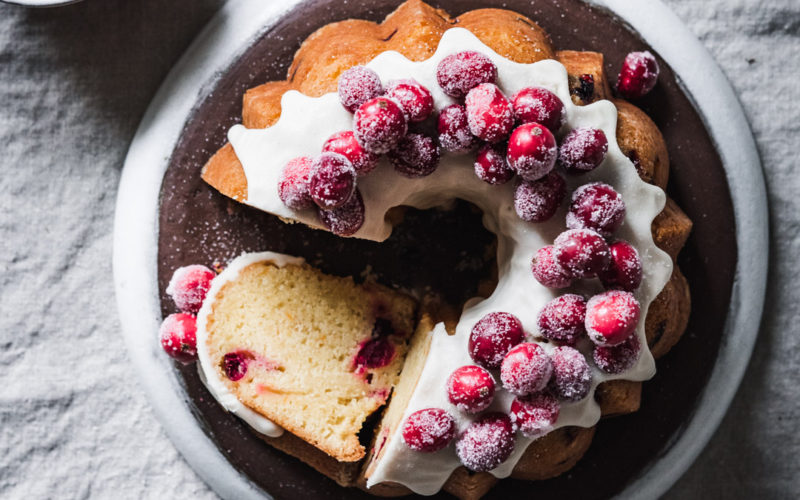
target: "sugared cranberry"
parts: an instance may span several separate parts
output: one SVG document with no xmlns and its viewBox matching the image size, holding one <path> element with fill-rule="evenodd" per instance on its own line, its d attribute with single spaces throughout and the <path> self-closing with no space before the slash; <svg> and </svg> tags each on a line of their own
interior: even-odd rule
<svg viewBox="0 0 800 500">
<path fill-rule="evenodd" d="M 357 352 L 354 363 L 356 367 L 362 367 L 370 369 L 380 368 L 391 363 L 395 353 L 394 345 L 385 337 L 375 337 L 361 343 Z"/>
<path fill-rule="evenodd" d="M 455 436 L 456 428 L 454 418 L 446 411 L 439 408 L 428 408 L 411 413 L 403 425 L 402 435 L 405 442 L 412 450 L 420 452 L 434 452 L 444 448 L 452 441 Z"/>
<path fill-rule="evenodd" d="M 532 271 L 536 280 L 546 287 L 559 289 L 568 287 L 572 282 L 572 277 L 561 265 L 556 259 L 553 246 L 546 246 L 539 249 L 532 262 Z"/>
<path fill-rule="evenodd" d="M 354 234 L 360 229 L 364 222 L 365 218 L 365 209 L 362 197 L 357 189 L 354 195 L 343 206 L 330 210 L 317 209 L 320 221 L 326 228 L 335 234 L 341 236 L 349 236 Z"/>
<path fill-rule="evenodd" d="M 440 158 L 440 151 L 433 139 L 425 135 L 412 133 L 401 139 L 395 149 L 388 153 L 388 157 L 397 172 L 409 178 L 417 178 L 429 175 L 435 171 L 438 166 Z"/>
<path fill-rule="evenodd" d="M 551 356 L 553 367 L 553 375 L 551 383 L 551 387 L 555 395 L 561 399 L 574 402 L 584 399 L 590 392 L 592 381 L 592 372 L 586 359 L 580 351 L 570 346 L 560 346 L 553 350 Z"/>
<path fill-rule="evenodd" d="M 359 144 L 365 149 L 376 154 L 386 153 L 393 149 L 407 132 L 407 122 L 400 106 L 393 100 L 383 97 L 378 97 L 367 101 L 356 110 L 354 120 L 354 131 Z"/>
<path fill-rule="evenodd" d="M 597 182 L 581 186 L 574 191 L 570 208 L 566 218 L 566 226 L 571 229 L 591 229 L 606 237 L 610 236 L 622 225 L 626 212 L 626 207 L 621 195 L 611 186 L 607 184 Z"/>
<path fill-rule="evenodd" d="M 510 101 L 494 83 L 483 83 L 470 90 L 466 97 L 465 102 L 468 124 L 472 134 L 485 141 L 493 143 L 503 140 L 510 134 L 514 123 L 513 112 Z"/>
<path fill-rule="evenodd" d="M 493 400 L 495 391 L 495 382 L 491 374 L 484 368 L 474 365 L 468 365 L 456 369 L 447 380 L 447 393 L 450 402 L 463 412 L 472 413 L 478 413 L 489 407 Z"/>
<path fill-rule="evenodd" d="M 372 70 L 363 66 L 355 66 L 343 72 L 339 78 L 338 85 L 338 93 L 340 101 L 345 108 L 352 113 L 356 111 L 363 103 L 382 94 L 383 90 L 382 84 L 378 75 Z"/>
<path fill-rule="evenodd" d="M 438 64 L 436 72 L 437 81 L 442 89 L 447 95 L 457 98 L 465 97 L 471 89 L 483 83 L 495 83 L 497 76 L 497 68 L 489 58 L 482 54 L 472 51 L 463 51 L 446 57 Z"/>
<path fill-rule="evenodd" d="M 490 144 L 486 143 L 478 150 L 474 164 L 474 170 L 477 176 L 482 180 L 490 184 L 497 185 L 506 183 L 514 176 L 514 172 L 508 165 L 506 160 L 505 149 L 503 146 L 496 144 Z"/>
<path fill-rule="evenodd" d="M 522 181 L 517 185 L 514 195 L 514 204 L 517 215 L 523 220 L 530 222 L 543 222 L 549 220 L 555 213 L 566 195 L 566 182 L 557 172 L 551 172 L 541 179 L 534 181 Z"/>
<path fill-rule="evenodd" d="M 173 274 L 167 287 L 166 292 L 172 299 L 178 309 L 183 312 L 196 314 L 200 309 L 213 280 L 216 275 L 211 269 L 201 265 L 190 265 L 176 269 Z"/>
<path fill-rule="evenodd" d="M 610 245 L 611 259 L 608 268 L 599 274 L 600 279 L 606 288 L 611 289 L 615 288 L 629 291 L 633 291 L 637 289 L 641 283 L 643 276 L 642 264 L 637 251 L 634 247 L 627 242 L 623 241 L 618 241 Z"/>
<path fill-rule="evenodd" d="M 553 370 L 552 362 L 542 347 L 534 343 L 522 343 L 509 350 L 501 365 L 501 380 L 504 388 L 516 395 L 526 395 L 538 392 L 545 388 L 551 377 Z"/>
<path fill-rule="evenodd" d="M 517 122 L 521 124 L 528 123 L 538 123 L 543 125 L 548 128 L 551 132 L 556 133 L 563 125 L 565 121 L 565 115 L 564 106 L 560 99 L 552 92 L 546 89 L 539 87 L 528 87 L 522 89 L 515 94 L 512 101 L 514 112 Z"/>
<path fill-rule="evenodd" d="M 324 152 L 317 156 L 312 163 L 312 169 L 309 181 L 309 192 L 313 201 L 324 210 L 330 210 L 344 205 L 353 195 L 356 185 L 356 172 L 352 165 L 346 157 L 338 153 Z"/>
<path fill-rule="evenodd" d="M 289 161 L 284 168 L 278 184 L 278 193 L 281 200 L 288 208 L 297 211 L 311 208 L 315 205 L 309 191 L 309 181 L 312 169 L 312 158 L 308 157 L 298 157 Z"/>
<path fill-rule="evenodd" d="M 602 130 L 590 128 L 575 128 L 564 137 L 558 152 L 558 162 L 571 173 L 581 173 L 590 171 L 599 166 L 603 161 L 608 148 L 607 138 Z"/>
<path fill-rule="evenodd" d="M 514 449 L 514 442 L 513 427 L 509 416 L 502 413 L 493 412 L 483 415 L 471 424 L 456 441 L 456 452 L 462 464 L 469 469 L 476 472 L 480 472 L 492 470 L 509 458 Z"/>
<path fill-rule="evenodd" d="M 478 140 L 470 131 L 467 119 L 466 109 L 461 104 L 452 104 L 441 110 L 438 119 L 438 124 L 439 142 L 444 149 L 449 152 L 459 154 L 468 152 L 477 144 Z"/>
<path fill-rule="evenodd" d="M 331 152 L 341 154 L 349 160 L 356 172 L 357 176 L 362 176 L 373 170 L 377 165 L 379 156 L 366 150 L 360 146 L 353 132 L 348 130 L 335 133 L 325 142 L 322 148 L 322 152 Z"/>
<path fill-rule="evenodd" d="M 159 330 L 159 334 L 161 345 L 164 350 L 169 356 L 182 363 L 186 364 L 197 360 L 196 333 L 196 320 L 194 316 L 184 313 L 175 313 L 167 316 L 162 323 Z"/>
<path fill-rule="evenodd" d="M 610 252 L 607 244 L 601 235 L 594 231 L 587 229 L 573 229 L 561 233 L 554 241 L 555 257 L 558 262 L 572 277 L 580 279 L 592 277 L 607 268 L 610 258 Z"/>
<path fill-rule="evenodd" d="M 484 315 L 472 328 L 468 346 L 471 357 L 478 364 L 486 368 L 492 369 L 499 368 L 505 356 L 511 348 L 524 340 L 525 334 L 521 323 L 517 317 L 509 313 L 501 312 L 494 312 Z"/>
<path fill-rule="evenodd" d="M 629 338 L 620 344 L 612 346 L 596 346 L 593 355 L 594 362 L 599 369 L 610 374 L 619 374 L 633 367 L 638 359 L 641 349 L 641 343 L 636 335 L 631 335 Z"/>
<path fill-rule="evenodd" d="M 530 396 L 514 398 L 510 408 L 510 416 L 514 429 L 526 437 L 533 439 L 540 437 L 551 431 L 558 418 L 560 411 L 560 404 L 554 396 L 545 391 Z"/>
<path fill-rule="evenodd" d="M 243 378 L 246 374 L 248 370 L 248 359 L 242 352 L 231 352 L 224 355 L 222 361 L 222 368 L 228 378 L 232 381 L 237 381 Z"/>
<path fill-rule="evenodd" d="M 587 304 L 586 326 L 587 332 L 591 340 L 598 345 L 605 346 L 616 345 L 622 343 L 634 332 L 639 321 L 640 311 L 639 303 L 631 293 L 615 290 L 602 293 L 591 298 Z"/>
<path fill-rule="evenodd" d="M 582 296 L 574 294 L 565 294 L 550 300 L 543 308 L 539 314 L 537 322 L 540 334 L 546 339 L 573 344 L 586 333 L 585 327 L 586 301 Z"/>
<path fill-rule="evenodd" d="M 423 121 L 429 117 L 433 111 L 434 103 L 433 98 L 429 90 L 413 79 L 406 79 L 390 82 L 385 95 L 396 100 L 400 105 L 406 117 L 409 122 L 419 122 Z"/>
<path fill-rule="evenodd" d="M 618 76 L 617 86 L 617 90 L 620 95 L 629 99 L 637 99 L 642 97 L 651 91 L 656 84 L 659 73 L 659 66 L 654 56 L 648 51 L 641 52 L 632 52 L 627 55 L 625 59 L 621 70 Z"/>
<path fill-rule="evenodd" d="M 524 179 L 530 181 L 538 180 L 548 174 L 554 167 L 558 153 L 555 139 L 552 133 L 545 127 L 537 123 L 528 123 L 515 128 L 509 140 L 508 149 L 508 160 L 511 167 Z"/>
</svg>

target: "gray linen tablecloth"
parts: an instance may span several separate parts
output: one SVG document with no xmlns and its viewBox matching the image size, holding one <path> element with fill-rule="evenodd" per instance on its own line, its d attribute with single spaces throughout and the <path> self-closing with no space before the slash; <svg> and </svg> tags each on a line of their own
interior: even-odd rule
<svg viewBox="0 0 800 500">
<path fill-rule="evenodd" d="M 120 335 L 111 276 L 112 225 L 115 196 L 124 156 L 141 116 L 163 77 L 223 0 L 92 0 L 55 10 L 30 10 L 8 5 L 0 5 L 0 260 L 0 305 L 0 498 L 214 498 L 214 494 L 192 471 L 166 438 L 139 388 Z M 796 0 L 667 0 L 714 55 L 740 95 L 762 154 L 770 196 L 772 244 L 768 295 L 761 333 L 746 378 L 723 424 L 699 460 L 668 494 L 667 498 L 796 498 L 800 492 L 800 377 L 800 316 L 797 305 L 800 301 L 800 177 L 795 168 L 800 154 L 800 3 Z"/>
</svg>

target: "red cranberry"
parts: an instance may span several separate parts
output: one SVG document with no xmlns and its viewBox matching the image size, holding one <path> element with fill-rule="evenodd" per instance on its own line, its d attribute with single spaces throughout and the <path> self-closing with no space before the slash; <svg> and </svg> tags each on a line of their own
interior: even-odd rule
<svg viewBox="0 0 800 500">
<path fill-rule="evenodd" d="M 413 79 L 406 79 L 391 82 L 386 92 L 386 97 L 392 98 L 398 102 L 403 110 L 407 120 L 410 122 L 420 122 L 425 120 L 432 114 L 434 106 L 433 98 L 429 90 Z"/>
<path fill-rule="evenodd" d="M 565 294 L 550 300 L 543 308 L 539 314 L 537 322 L 540 334 L 546 339 L 573 344 L 586 333 L 585 327 L 586 301 L 582 296 L 574 294 Z"/>
<path fill-rule="evenodd" d="M 569 132 L 563 139 L 558 152 L 558 162 L 571 173 L 581 173 L 590 171 L 599 166 L 603 161 L 608 148 L 608 142 L 603 130 L 589 128 L 576 128 Z"/>
<path fill-rule="evenodd" d="M 536 393 L 544 389 L 549 381 L 553 371 L 552 362 L 542 347 L 534 343 L 523 343 L 511 348 L 502 362 L 501 371 L 501 380 L 504 388 L 516 395 L 524 395 Z"/>
<path fill-rule="evenodd" d="M 476 472 L 482 472 L 492 470 L 509 458 L 514 449 L 514 433 L 512 424 L 509 416 L 502 413 L 492 412 L 481 416 L 468 427 L 456 441 L 456 452 L 462 464 L 469 469 Z"/>
<path fill-rule="evenodd" d="M 510 418 L 514 428 L 527 438 L 536 439 L 550 432 L 558 419 L 560 411 L 560 405 L 557 399 L 546 391 L 531 396 L 514 398 L 510 408 Z"/>
<path fill-rule="evenodd" d="M 600 273 L 599 277 L 607 289 L 620 289 L 628 291 L 633 291 L 637 289 L 641 283 L 643 276 L 642 264 L 637 251 L 634 247 L 627 242 L 623 241 L 618 241 L 610 245 L 611 260 L 607 269 Z"/>
<path fill-rule="evenodd" d="M 510 349 L 524 340 L 525 334 L 521 323 L 517 317 L 509 313 L 501 312 L 494 312 L 484 315 L 472 328 L 468 346 L 471 357 L 478 364 L 486 368 L 493 369 L 499 368 L 505 356 Z"/>
<path fill-rule="evenodd" d="M 330 210 L 318 209 L 318 214 L 321 224 L 333 233 L 340 236 L 349 236 L 354 234 L 360 229 L 364 222 L 365 218 L 365 209 L 362 197 L 357 189 L 354 195 L 343 206 Z"/>
<path fill-rule="evenodd" d="M 362 367 L 370 369 L 380 368 L 386 366 L 391 363 L 395 353 L 394 347 L 390 341 L 384 337 L 378 337 L 367 340 L 361 343 L 355 358 L 355 363 L 356 367 Z"/>
<path fill-rule="evenodd" d="M 555 258 L 554 246 L 546 246 L 539 249 L 532 262 L 532 271 L 536 280 L 546 287 L 559 289 L 569 287 L 572 282 L 572 277 L 561 265 Z"/>
<path fill-rule="evenodd" d="M 495 83 L 497 76 L 497 68 L 489 58 L 482 54 L 472 51 L 463 51 L 446 57 L 438 64 L 436 72 L 437 81 L 442 89 L 447 95 L 457 98 L 462 98 L 472 89 L 482 83 Z"/>
<path fill-rule="evenodd" d="M 396 148 L 389 153 L 388 157 L 397 172 L 409 178 L 417 178 L 429 175 L 435 171 L 438 166 L 440 158 L 439 148 L 431 138 L 424 135 L 411 133 L 400 140 Z"/>
<path fill-rule="evenodd" d="M 216 275 L 213 271 L 206 267 L 201 265 L 190 265 L 176 269 L 171 278 L 166 290 L 167 294 L 171 297 L 178 309 L 183 312 L 196 314 L 200 309 L 213 280 Z"/>
<path fill-rule="evenodd" d="M 551 384 L 552 389 L 556 396 L 564 400 L 575 402 L 583 399 L 590 393 L 592 381 L 592 373 L 587 361 L 581 352 L 571 346 L 560 346 L 553 350 L 551 356 L 553 367 L 553 376 Z"/>
<path fill-rule="evenodd" d="M 566 218 L 566 226 L 571 229 L 591 229 L 607 237 L 616 231 L 622 225 L 626 212 L 626 207 L 621 195 L 611 186 L 607 184 L 598 182 L 584 185 L 575 190 L 572 196 L 572 202 Z"/>
<path fill-rule="evenodd" d="M 656 84 L 659 73 L 659 66 L 654 56 L 648 51 L 641 52 L 632 52 L 627 55 L 625 59 L 617 80 L 617 90 L 620 95 L 629 99 L 637 99 L 642 97 L 651 91 Z"/>
<path fill-rule="evenodd" d="M 184 313 L 176 313 L 170 315 L 165 318 L 160 327 L 159 334 L 162 347 L 169 356 L 182 363 L 186 364 L 197 360 L 196 333 L 196 320 L 194 316 Z"/>
<path fill-rule="evenodd" d="M 604 270 L 608 265 L 610 258 L 610 252 L 607 244 L 601 235 L 594 231 L 587 229 L 573 229 L 561 233 L 554 241 L 555 257 L 559 264 L 574 278 L 589 278 Z"/>
<path fill-rule="evenodd" d="M 420 452 L 434 452 L 444 448 L 455 438 L 456 426 L 452 416 L 444 410 L 439 408 L 428 408 L 411 413 L 403 425 L 402 435 L 405 442 L 412 450 Z"/>
<path fill-rule="evenodd" d="M 352 131 L 342 131 L 334 134 L 325 142 L 322 148 L 322 152 L 331 152 L 341 154 L 349 160 L 356 172 L 357 176 L 362 176 L 373 170 L 377 165 L 379 156 L 364 149 L 359 145 Z"/>
<path fill-rule="evenodd" d="M 552 92 L 546 89 L 539 87 L 528 87 L 522 89 L 514 95 L 512 102 L 515 116 L 518 123 L 522 124 L 527 123 L 538 123 L 543 125 L 548 128 L 551 132 L 556 133 L 563 125 L 565 121 L 565 115 L 564 106 L 561 100 Z"/>
<path fill-rule="evenodd" d="M 500 90 L 497 86 L 491 83 L 483 83 L 470 90 L 465 100 L 468 124 L 472 134 L 485 141 L 493 143 L 503 140 L 510 134 L 514 124 L 513 113 L 510 101 Z"/>
<path fill-rule="evenodd" d="M 596 346 L 593 355 L 594 362 L 599 369 L 610 374 L 619 374 L 633 367 L 638 359 L 641 351 L 641 344 L 636 334 L 631 336 L 620 344 L 612 346 Z"/>
<path fill-rule="evenodd" d="M 363 66 L 355 66 L 343 72 L 339 78 L 338 85 L 338 93 L 340 101 L 345 108 L 352 113 L 356 111 L 363 103 L 384 93 L 381 81 L 378 75 L 372 70 Z"/>
<path fill-rule="evenodd" d="M 312 169 L 312 158 L 308 157 L 300 157 L 290 160 L 285 166 L 278 184 L 278 193 L 281 200 L 288 208 L 297 211 L 312 208 L 314 203 L 309 192 L 309 180 Z"/>
<path fill-rule="evenodd" d="M 477 176 L 482 180 L 490 184 L 497 185 L 503 184 L 509 181 L 514 175 L 514 171 L 508 166 L 504 148 L 500 145 L 486 143 L 478 150 L 474 164 L 474 169 Z"/>
<path fill-rule="evenodd" d="M 586 326 L 587 332 L 591 340 L 598 345 L 607 346 L 620 344 L 633 334 L 639 321 L 640 311 L 639 303 L 631 293 L 615 290 L 602 293 L 591 298 L 587 304 Z"/>
<path fill-rule="evenodd" d="M 312 170 L 309 181 L 309 191 L 312 199 L 322 210 L 330 210 L 344 205 L 354 194 L 356 183 L 356 172 L 352 165 L 345 156 L 337 153 L 325 152 L 317 156 L 312 163 Z"/>
<path fill-rule="evenodd" d="M 452 104 L 441 110 L 438 120 L 438 125 L 439 141 L 442 147 L 449 152 L 458 154 L 466 152 L 470 150 L 477 144 L 478 140 L 470 131 L 467 119 L 466 109 L 461 104 Z"/>
<path fill-rule="evenodd" d="M 386 153 L 393 149 L 407 132 L 407 123 L 403 111 L 395 101 L 384 97 L 378 97 L 365 102 L 355 111 L 354 124 L 354 131 L 359 144 L 365 149 L 376 154 Z"/>
<path fill-rule="evenodd" d="M 566 183 L 562 176 L 555 172 L 551 172 L 541 179 L 534 181 L 522 181 L 517 185 L 514 195 L 514 204 L 517 215 L 523 220 L 530 222 L 543 222 L 548 220 L 555 214 L 566 195 Z"/>
<path fill-rule="evenodd" d="M 535 181 L 545 176 L 553 169 L 558 153 L 555 139 L 552 133 L 545 127 L 536 123 L 528 123 L 518 127 L 513 131 L 509 140 L 508 151 L 508 161 L 511 166 L 524 180 Z"/>
<path fill-rule="evenodd" d="M 447 393 L 450 402 L 463 412 L 472 413 L 478 413 L 489 407 L 493 400 L 495 389 L 495 382 L 491 374 L 484 368 L 474 365 L 468 365 L 456 369 L 447 380 Z"/>
<path fill-rule="evenodd" d="M 248 368 L 248 358 L 242 352 L 231 352 L 223 355 L 222 366 L 223 370 L 228 378 L 232 381 L 238 381 L 246 375 Z"/>
</svg>

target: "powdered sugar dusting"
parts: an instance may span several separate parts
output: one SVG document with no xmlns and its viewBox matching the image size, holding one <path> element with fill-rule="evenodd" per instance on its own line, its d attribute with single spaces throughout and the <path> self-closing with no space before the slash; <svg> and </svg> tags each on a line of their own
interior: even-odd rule
<svg viewBox="0 0 800 500">
<path fill-rule="evenodd" d="M 573 402 L 582 400 L 590 393 L 592 381 L 592 372 L 583 354 L 575 348 L 568 346 L 563 346 L 555 348 L 551 354 L 553 369 L 552 387 L 555 394 L 562 399 Z"/>
<path fill-rule="evenodd" d="M 495 468 L 509 457 L 514 449 L 513 427 L 511 421 L 507 415 L 498 413 L 490 413 L 481 417 L 470 425 L 458 439 L 456 443 L 457 454 L 462 464 L 472 471 L 488 471 Z"/>
</svg>

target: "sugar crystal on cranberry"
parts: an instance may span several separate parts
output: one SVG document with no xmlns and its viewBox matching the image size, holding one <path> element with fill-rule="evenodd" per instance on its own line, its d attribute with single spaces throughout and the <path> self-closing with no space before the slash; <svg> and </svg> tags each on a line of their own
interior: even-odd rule
<svg viewBox="0 0 800 500">
<path fill-rule="evenodd" d="M 379 155 L 370 152 L 361 147 L 355 137 L 354 132 L 349 130 L 335 133 L 323 144 L 322 151 L 337 153 L 343 155 L 350 161 L 358 176 L 365 175 L 374 169 L 378 163 Z"/>
<path fill-rule="evenodd" d="M 190 265 L 176 269 L 173 274 L 167 287 L 166 292 L 172 299 L 178 309 L 183 312 L 196 314 L 200 309 L 213 280 L 216 275 L 211 269 L 201 265 Z"/>
<path fill-rule="evenodd" d="M 611 259 L 608 268 L 598 275 L 606 289 L 620 289 L 628 291 L 634 291 L 639 287 L 643 278 L 643 273 L 642 264 L 637 250 L 626 241 L 616 241 L 609 246 L 611 255 Z"/>
<path fill-rule="evenodd" d="M 395 100 L 399 103 L 406 117 L 409 122 L 420 122 L 425 120 L 432 114 L 434 107 L 433 97 L 428 89 L 413 79 L 404 79 L 390 82 L 386 92 L 386 96 Z"/>
<path fill-rule="evenodd" d="M 491 83 L 483 83 L 470 90 L 466 97 L 465 102 L 468 124 L 472 134 L 485 141 L 492 143 L 498 142 L 506 138 L 510 134 L 514 124 L 513 110 L 510 101 L 500 90 L 497 86 Z"/>
<path fill-rule="evenodd" d="M 642 97 L 648 93 L 655 87 L 659 73 L 659 66 L 653 54 L 648 51 L 641 52 L 632 52 L 627 54 L 620 72 L 618 76 L 617 87 L 617 92 L 622 96 L 629 99 L 637 99 Z"/>
<path fill-rule="evenodd" d="M 549 245 L 539 249 L 532 261 L 532 271 L 536 280 L 546 287 L 559 289 L 568 287 L 572 282 L 572 275 L 556 260 L 555 255 L 554 247 Z"/>
<path fill-rule="evenodd" d="M 469 152 L 478 142 L 478 138 L 471 133 L 468 123 L 466 110 L 464 106 L 460 104 L 452 104 L 442 109 L 439 114 L 437 126 L 440 144 L 446 151 L 457 154 Z"/>
<path fill-rule="evenodd" d="M 350 200 L 356 188 L 356 172 L 349 160 L 341 154 L 329 152 L 324 152 L 313 159 L 311 174 L 309 180 L 309 192 L 313 201 L 324 210 L 329 210 L 340 207 Z"/>
<path fill-rule="evenodd" d="M 309 157 L 299 157 L 291 160 L 287 163 L 282 172 L 278 185 L 278 192 L 280 200 L 289 208 L 296 211 L 312 208 L 314 203 L 309 191 L 309 181 L 312 169 L 312 165 L 313 159 Z"/>
<path fill-rule="evenodd" d="M 373 98 L 383 94 L 383 87 L 379 76 L 372 70 L 364 66 L 355 66 L 345 71 L 340 75 L 338 83 L 338 93 L 340 101 L 345 108 L 352 113 L 356 111 L 363 103 Z"/>
<path fill-rule="evenodd" d="M 389 152 L 387 156 L 397 172 L 409 178 L 417 178 L 426 176 L 432 174 L 438 166 L 440 158 L 440 152 L 438 147 L 431 137 L 420 134 L 412 133 L 401 139 L 395 149 Z"/>
<path fill-rule="evenodd" d="M 456 426 L 453 417 L 445 410 L 438 408 L 427 408 L 412 413 L 403 424 L 402 435 L 405 443 L 414 451 L 430 453 L 444 448 L 454 439 L 456 431 Z"/>
<path fill-rule="evenodd" d="M 376 97 L 365 102 L 356 110 L 354 118 L 354 132 L 359 144 L 366 150 L 376 154 L 386 153 L 393 149 L 407 132 L 407 122 L 403 111 L 397 102 L 385 97 Z"/>
<path fill-rule="evenodd" d="M 610 259 L 610 253 L 608 245 L 601 235 L 589 229 L 572 229 L 562 233 L 555 239 L 554 246 L 555 258 L 558 262 L 572 277 L 580 279 L 592 277 L 601 272 L 607 267 Z"/>
<path fill-rule="evenodd" d="M 513 97 L 512 102 L 514 112 L 517 122 L 521 124 L 534 122 L 539 123 L 548 128 L 551 132 L 556 133 L 563 125 L 566 119 L 563 102 L 552 92 L 542 87 L 526 87 L 517 92 Z"/>
<path fill-rule="evenodd" d="M 504 388 L 513 394 L 520 396 L 536 393 L 544 389 L 547 385 L 553 373 L 553 366 L 551 360 L 542 347 L 534 343 L 522 343 L 509 350 L 504 359 L 501 366 L 501 380 Z"/>
<path fill-rule="evenodd" d="M 535 181 L 547 175 L 554 167 L 558 154 L 558 150 L 554 136 L 547 128 L 537 123 L 526 123 L 516 128 L 511 134 L 508 145 L 508 160 L 510 165 L 524 180 Z"/>
<path fill-rule="evenodd" d="M 541 310 L 538 317 L 537 323 L 541 336 L 547 339 L 568 344 L 575 344 L 579 338 L 586 334 L 585 325 L 586 301 L 582 296 L 575 294 L 564 294 L 549 301 Z"/>
<path fill-rule="evenodd" d="M 556 396 L 563 400 L 575 402 L 584 399 L 590 392 L 593 377 L 590 367 L 583 354 L 575 348 L 568 346 L 560 346 L 553 350 L 550 356 L 553 364 L 553 375 L 551 383 L 551 387 Z"/>
<path fill-rule="evenodd" d="M 493 312 L 485 315 L 474 325 L 471 331 L 468 347 L 472 359 L 478 364 L 486 368 L 492 369 L 499 368 L 505 356 L 510 349 L 524 340 L 525 334 L 521 323 L 517 317 L 509 313 L 501 312 Z"/>
<path fill-rule="evenodd" d="M 592 297 L 588 302 L 585 326 L 590 339 L 597 345 L 607 346 L 620 344 L 633 334 L 638 324 L 640 315 L 640 305 L 631 292 L 612 290 Z"/>
<path fill-rule="evenodd" d="M 503 184 L 509 181 L 515 175 L 513 170 L 509 166 L 506 159 L 505 148 L 501 145 L 487 143 L 480 147 L 476 155 L 474 166 L 474 170 L 479 179 L 490 184 L 497 185 Z"/>
<path fill-rule="evenodd" d="M 167 316 L 163 321 L 159 330 L 159 336 L 161 345 L 164 351 L 172 358 L 184 364 L 197 360 L 196 334 L 196 320 L 194 316 L 184 313 L 177 313 Z"/>
<path fill-rule="evenodd" d="M 608 142 L 604 132 L 600 129 L 588 128 L 576 128 L 569 132 L 564 138 L 558 151 L 558 162 L 570 173 L 581 173 L 593 170 L 603 162 L 608 148 Z"/>
<path fill-rule="evenodd" d="M 495 83 L 497 76 L 497 68 L 489 58 L 482 54 L 472 51 L 462 51 L 448 56 L 441 60 L 437 67 L 436 74 L 437 80 L 441 88 L 447 95 L 457 98 L 465 97 L 471 89 L 483 83 Z"/>
<path fill-rule="evenodd" d="M 502 413 L 495 412 L 484 414 L 471 424 L 458 438 L 456 442 L 456 449 L 457 455 L 463 465 L 471 471 L 482 472 L 492 470 L 508 459 L 514 450 L 514 440 L 513 427 L 509 416 Z"/>
<path fill-rule="evenodd" d="M 512 402 L 509 416 L 515 430 L 520 432 L 524 436 L 531 439 L 536 439 L 550 432 L 558 419 L 560 412 L 560 405 L 556 397 L 545 391 L 533 395 L 515 398 Z"/>
<path fill-rule="evenodd" d="M 591 229 L 606 237 L 614 233 L 623 223 L 626 212 L 626 207 L 622 197 L 612 186 L 599 182 L 582 185 L 573 192 L 571 205 L 566 218 L 567 227 L 571 229 Z"/>
<path fill-rule="evenodd" d="M 467 413 L 478 413 L 489 407 L 493 400 L 495 391 L 495 381 L 491 374 L 484 368 L 474 365 L 467 365 L 456 369 L 447 380 L 447 392 L 449 401 L 460 410 Z"/>
<path fill-rule="evenodd" d="M 566 183 L 562 176 L 555 172 L 551 172 L 542 178 L 535 181 L 522 181 L 518 183 L 514 195 L 514 205 L 517 215 L 523 220 L 530 222 L 543 222 L 549 220 L 555 213 L 566 195 Z"/>
<path fill-rule="evenodd" d="M 594 350 L 593 357 L 595 365 L 601 370 L 610 374 L 619 374 L 633 367 L 638 359 L 641 351 L 641 344 L 637 335 L 631 335 L 629 338 L 620 344 L 612 346 L 596 346 Z"/>
<path fill-rule="evenodd" d="M 343 205 L 331 210 L 318 209 L 318 214 L 321 224 L 336 235 L 343 236 L 349 236 L 354 234 L 360 229 L 364 222 L 365 218 L 365 207 L 360 192 L 356 189 L 355 194 Z"/>
</svg>

